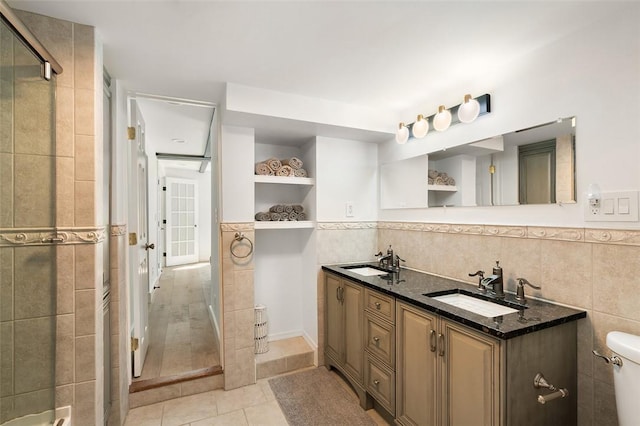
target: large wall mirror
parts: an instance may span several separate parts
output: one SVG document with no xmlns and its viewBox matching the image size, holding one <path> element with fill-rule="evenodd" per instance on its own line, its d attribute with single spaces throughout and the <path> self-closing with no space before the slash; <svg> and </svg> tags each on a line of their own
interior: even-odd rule
<svg viewBox="0 0 640 426">
<path fill-rule="evenodd" d="M 477 206 L 570 203 L 576 201 L 575 178 L 575 116 L 538 125 L 428 155 L 430 174 L 444 173 L 453 178 L 454 185 L 443 186 L 429 185 L 428 198 L 429 207 L 444 206 Z"/>
</svg>

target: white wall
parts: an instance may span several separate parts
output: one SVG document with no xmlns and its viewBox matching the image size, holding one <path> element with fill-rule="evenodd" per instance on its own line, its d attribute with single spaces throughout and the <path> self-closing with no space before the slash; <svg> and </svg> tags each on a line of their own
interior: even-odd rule
<svg viewBox="0 0 640 426">
<path fill-rule="evenodd" d="M 377 160 L 378 145 L 374 144 L 350 140 L 321 137 L 317 137 L 316 147 L 317 151 L 316 165 L 318 170 L 316 180 L 317 202 L 317 221 L 375 221 L 377 217 L 377 187 L 378 183 Z M 347 202 L 353 203 L 354 217 L 347 217 L 345 206 Z"/>
<path fill-rule="evenodd" d="M 640 127 L 638 123 L 640 106 L 640 5 L 629 3 L 625 14 L 586 28 L 487 75 L 478 75 L 474 81 L 460 83 L 450 91 L 460 90 L 460 97 L 470 88 L 480 88 L 476 96 L 486 91 L 492 95 L 492 113 L 468 125 L 458 124 L 441 134 L 429 133 L 425 139 L 400 146 L 391 140 L 380 147 L 379 161 L 405 158 L 555 120 L 560 117 L 577 116 L 576 143 L 577 204 L 528 206 L 398 210 L 385 210 L 380 212 L 380 220 L 400 220 L 437 222 L 606 227 L 637 227 L 638 223 L 585 222 L 583 211 L 584 195 L 589 183 L 598 183 L 603 191 L 628 190 L 640 190 L 640 169 L 637 164 L 640 157 Z M 418 112 L 418 108 L 405 114 L 408 122 Z"/>
<path fill-rule="evenodd" d="M 250 128 L 223 125 L 221 131 L 221 139 L 220 143 L 221 151 L 221 191 L 222 203 L 221 222 L 225 223 L 234 222 L 254 222 L 254 180 L 247 178 L 247 171 L 254 171 L 254 129 Z"/>
</svg>

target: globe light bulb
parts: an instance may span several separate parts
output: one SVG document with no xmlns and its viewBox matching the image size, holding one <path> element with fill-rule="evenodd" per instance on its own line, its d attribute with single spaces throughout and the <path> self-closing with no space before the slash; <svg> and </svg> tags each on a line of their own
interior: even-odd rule
<svg viewBox="0 0 640 426">
<path fill-rule="evenodd" d="M 415 138 L 421 138 L 425 137 L 428 132 L 429 128 L 429 123 L 427 119 L 422 115 L 418 115 L 416 120 L 412 127 L 412 133 Z"/>
<path fill-rule="evenodd" d="M 397 143 L 400 144 L 404 144 L 408 141 L 409 137 L 409 130 L 407 126 L 403 123 L 401 122 L 396 133 L 396 137 L 395 138 Z"/>
<path fill-rule="evenodd" d="M 440 105 L 438 109 L 438 113 L 434 117 L 433 122 L 433 126 L 435 130 L 440 131 L 444 131 L 449 128 L 451 123 L 452 119 L 451 113 L 446 109 L 444 105 Z"/>
<path fill-rule="evenodd" d="M 458 111 L 458 118 L 460 122 L 465 123 L 469 123 L 475 120 L 479 115 L 480 110 L 480 106 L 479 102 L 471 97 L 470 94 L 465 95 L 463 103 L 459 106 Z"/>
</svg>

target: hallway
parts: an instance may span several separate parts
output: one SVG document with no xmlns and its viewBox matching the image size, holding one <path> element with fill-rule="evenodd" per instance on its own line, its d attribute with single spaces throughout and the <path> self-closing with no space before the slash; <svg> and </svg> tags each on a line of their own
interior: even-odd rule
<svg viewBox="0 0 640 426">
<path fill-rule="evenodd" d="M 149 348 L 141 376 L 133 381 L 140 381 L 179 374 L 220 364 L 219 353 L 214 340 L 214 334 L 207 310 L 203 288 L 209 288 L 211 280 L 209 263 L 205 262 L 164 268 L 159 283 L 159 287 L 149 308 L 150 338 Z"/>
</svg>

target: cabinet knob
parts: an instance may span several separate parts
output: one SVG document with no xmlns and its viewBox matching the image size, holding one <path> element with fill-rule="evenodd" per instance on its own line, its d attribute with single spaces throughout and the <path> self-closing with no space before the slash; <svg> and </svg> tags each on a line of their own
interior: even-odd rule
<svg viewBox="0 0 640 426">
<path fill-rule="evenodd" d="M 373 382 L 375 386 L 378 386 L 380 382 L 379 380 L 375 379 Z"/>
<path fill-rule="evenodd" d="M 376 336 L 374 336 L 373 339 L 374 342 L 379 343 L 380 338 Z"/>
<path fill-rule="evenodd" d="M 381 306 L 380 302 L 375 302 L 375 305 L 376 309 L 380 310 Z"/>
</svg>

